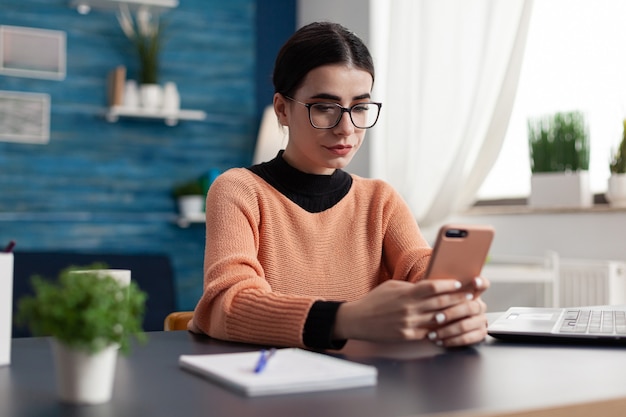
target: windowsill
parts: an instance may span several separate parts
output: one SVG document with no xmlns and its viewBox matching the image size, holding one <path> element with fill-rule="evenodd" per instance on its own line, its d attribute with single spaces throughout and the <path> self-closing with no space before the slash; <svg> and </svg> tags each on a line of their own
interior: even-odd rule
<svg viewBox="0 0 626 417">
<path fill-rule="evenodd" d="M 605 203 L 596 203 L 589 207 L 532 207 L 527 205 L 524 199 L 516 199 L 507 204 L 505 200 L 499 200 L 497 204 L 489 204 L 486 202 L 480 202 L 471 207 L 462 214 L 467 215 L 475 216 L 490 215 L 509 215 L 532 214 L 559 214 L 582 213 L 613 213 L 622 212 L 626 213 L 626 207 L 615 207 Z"/>
<path fill-rule="evenodd" d="M 601 213 L 626 212 L 626 207 L 619 207 L 611 206 L 606 199 L 604 193 L 598 193 L 593 195 L 593 205 L 590 207 L 573 207 L 569 206 L 557 207 L 532 207 L 528 205 L 527 198 L 508 198 L 488 200 L 479 200 L 462 214 L 466 215 L 507 215 L 530 214 L 554 214 L 577 213 Z"/>
</svg>

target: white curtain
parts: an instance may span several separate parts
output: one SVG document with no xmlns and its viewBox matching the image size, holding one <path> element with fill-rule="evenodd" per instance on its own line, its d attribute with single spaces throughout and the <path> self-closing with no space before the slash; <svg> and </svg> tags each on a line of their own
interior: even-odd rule
<svg viewBox="0 0 626 417">
<path fill-rule="evenodd" d="M 505 135 L 516 92 L 524 51 L 533 0 L 373 0 L 372 27 L 374 41 L 372 48 L 377 70 L 374 96 L 383 102 L 383 114 L 371 137 L 371 164 L 373 176 L 390 182 L 405 198 L 421 226 L 430 226 L 471 205 L 480 186 L 496 159 Z"/>
</svg>

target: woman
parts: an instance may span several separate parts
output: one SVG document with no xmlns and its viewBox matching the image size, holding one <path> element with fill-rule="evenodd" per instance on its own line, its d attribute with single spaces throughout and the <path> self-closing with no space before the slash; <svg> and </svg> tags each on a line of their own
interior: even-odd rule
<svg viewBox="0 0 626 417">
<path fill-rule="evenodd" d="M 342 26 L 331 23 L 312 23 L 298 30 L 278 52 L 273 77 L 275 91 L 273 104 L 279 123 L 289 128 L 288 145 L 272 161 L 247 168 L 230 169 L 216 179 L 207 196 L 207 235 L 204 266 L 204 292 L 195 310 L 189 329 L 220 339 L 278 346 L 340 349 L 348 339 L 376 341 L 401 341 L 427 338 L 440 346 L 461 346 L 480 342 L 486 335 L 485 303 L 478 296 L 489 284 L 478 277 L 473 293 L 459 291 L 460 283 L 454 280 L 422 280 L 432 250 L 423 237 L 407 205 L 390 185 L 379 180 L 361 178 L 343 171 L 358 150 L 368 129 L 376 123 L 381 106 L 370 99 L 375 75 L 372 59 L 362 40 Z"/>
</svg>

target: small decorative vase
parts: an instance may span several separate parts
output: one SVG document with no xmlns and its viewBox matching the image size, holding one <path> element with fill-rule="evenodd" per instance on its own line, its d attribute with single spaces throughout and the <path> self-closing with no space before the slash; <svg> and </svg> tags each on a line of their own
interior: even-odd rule
<svg viewBox="0 0 626 417">
<path fill-rule="evenodd" d="M 172 82 L 167 82 L 164 84 L 163 95 L 163 100 L 162 109 L 164 113 L 177 114 L 180 109 L 180 96 L 176 84 Z"/>
<path fill-rule="evenodd" d="M 611 174 L 608 180 L 608 186 L 606 196 L 606 198 L 610 205 L 614 207 L 626 207 L 626 174 Z"/>
<path fill-rule="evenodd" d="M 112 396 L 113 384 L 119 345 L 112 345 L 94 354 L 68 347 L 55 339 L 51 339 L 56 373 L 57 389 L 61 401 L 74 404 L 99 404 L 109 402 Z"/>
<path fill-rule="evenodd" d="M 195 216 L 204 212 L 204 197 L 200 195 L 188 195 L 182 196 L 177 198 L 178 204 L 179 214 L 184 217 L 191 217 Z"/>
<path fill-rule="evenodd" d="M 134 80 L 127 80 L 125 84 L 123 102 L 123 106 L 128 109 L 135 109 L 139 107 L 139 93 L 136 81 Z"/>
<path fill-rule="evenodd" d="M 151 111 L 155 111 L 160 110 L 162 105 L 163 91 L 161 86 L 157 84 L 141 84 L 140 90 L 141 102 L 141 106 L 144 110 Z"/>
</svg>

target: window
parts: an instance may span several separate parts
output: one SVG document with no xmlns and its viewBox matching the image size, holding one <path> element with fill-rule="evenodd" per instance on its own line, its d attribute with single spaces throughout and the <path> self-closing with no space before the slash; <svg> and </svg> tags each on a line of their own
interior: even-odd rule
<svg viewBox="0 0 626 417">
<path fill-rule="evenodd" d="M 626 3 L 622 0 L 552 0 L 534 2 L 524 61 L 521 72 L 517 96 L 507 133 L 499 158 L 478 193 L 478 199 L 518 198 L 528 196 L 530 192 L 530 171 L 526 124 L 528 118 L 561 111 L 581 110 L 585 112 L 590 134 L 590 177 L 592 192 L 605 193 L 609 174 L 608 163 L 611 149 L 618 146 L 622 133 L 622 119 L 626 117 L 626 26 L 622 23 L 626 15 Z"/>
</svg>

